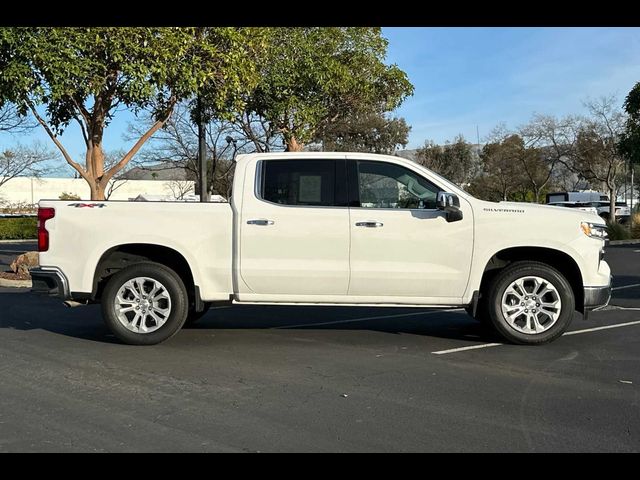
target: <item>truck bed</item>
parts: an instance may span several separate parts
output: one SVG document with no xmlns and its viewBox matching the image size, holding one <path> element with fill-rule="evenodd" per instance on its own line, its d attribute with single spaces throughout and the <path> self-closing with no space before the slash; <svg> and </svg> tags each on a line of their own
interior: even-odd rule
<svg viewBox="0 0 640 480">
<path fill-rule="evenodd" d="M 192 268 L 195 284 L 199 287 L 203 300 L 228 299 L 232 290 L 232 246 L 233 216 L 231 206 L 227 203 L 156 202 L 41 200 L 40 208 L 55 208 L 55 217 L 46 222 L 46 228 L 50 233 L 50 245 L 48 251 L 40 253 L 40 264 L 43 268 L 55 266 L 65 272 L 69 280 L 69 291 L 74 292 L 91 293 L 93 286 L 93 279 L 96 267 L 103 253 L 121 245 L 140 244 L 163 245 L 181 254 Z"/>
</svg>

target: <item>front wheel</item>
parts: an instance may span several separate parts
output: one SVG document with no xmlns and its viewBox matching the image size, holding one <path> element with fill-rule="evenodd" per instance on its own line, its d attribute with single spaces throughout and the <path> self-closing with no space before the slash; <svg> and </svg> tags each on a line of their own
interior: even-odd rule
<svg viewBox="0 0 640 480">
<path fill-rule="evenodd" d="M 149 262 L 145 262 L 132 265 L 121 270 L 110 278 L 104 290 L 101 301 L 104 321 L 115 336 L 125 343 L 135 345 L 148 345 L 157 344 L 166 340 L 178 332 L 187 318 L 189 301 L 186 289 L 180 277 L 172 270 L 160 264 Z"/>
<path fill-rule="evenodd" d="M 501 336 L 511 343 L 534 345 L 550 342 L 564 333 L 572 321 L 575 308 L 575 298 L 571 286 L 563 275 L 555 269 L 543 263 L 527 261 L 513 263 L 497 275 L 489 288 L 488 311 L 492 324 Z"/>
</svg>

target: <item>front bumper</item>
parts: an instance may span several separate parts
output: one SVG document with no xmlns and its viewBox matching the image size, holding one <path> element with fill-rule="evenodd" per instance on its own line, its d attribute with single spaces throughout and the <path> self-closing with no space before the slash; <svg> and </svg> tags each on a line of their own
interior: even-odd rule
<svg viewBox="0 0 640 480">
<path fill-rule="evenodd" d="M 608 305 L 612 294 L 612 277 L 610 277 L 609 285 L 598 287 L 584 287 L 584 314 L 586 319 L 587 312 L 602 308 Z"/>
<path fill-rule="evenodd" d="M 34 293 L 44 295 L 61 297 L 62 299 L 67 300 L 71 298 L 70 293 L 68 280 L 64 274 L 60 269 L 53 267 L 48 267 L 46 268 L 34 268 L 29 271 L 32 279 L 32 287 L 31 292 Z"/>
</svg>

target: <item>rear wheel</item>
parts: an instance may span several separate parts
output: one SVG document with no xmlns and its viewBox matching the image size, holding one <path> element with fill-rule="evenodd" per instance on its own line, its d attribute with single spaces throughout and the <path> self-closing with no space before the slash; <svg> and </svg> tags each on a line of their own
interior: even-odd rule
<svg viewBox="0 0 640 480">
<path fill-rule="evenodd" d="M 186 289 L 180 277 L 172 270 L 160 264 L 149 262 L 145 262 L 126 267 L 111 277 L 104 290 L 101 301 L 104 321 L 115 336 L 125 343 L 135 345 L 151 345 L 165 341 L 179 331 L 187 318 L 188 310 L 188 298 Z"/>
<path fill-rule="evenodd" d="M 528 261 L 514 263 L 506 268 L 495 277 L 489 288 L 487 302 L 487 311 L 492 324 L 501 336 L 511 343 L 535 345 L 549 342 L 563 334 L 572 321 L 575 308 L 575 297 L 570 284 L 559 271 L 543 263 Z"/>
</svg>

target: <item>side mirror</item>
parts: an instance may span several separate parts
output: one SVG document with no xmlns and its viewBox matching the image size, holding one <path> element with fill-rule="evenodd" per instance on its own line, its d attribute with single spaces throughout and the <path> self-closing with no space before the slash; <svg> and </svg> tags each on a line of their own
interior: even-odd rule
<svg viewBox="0 0 640 480">
<path fill-rule="evenodd" d="M 459 198 L 455 194 L 442 191 L 438 193 L 436 204 L 437 209 L 442 210 L 446 213 L 446 218 L 447 222 L 453 222 L 457 221 L 462 220 L 463 216 L 460 206 Z"/>
</svg>

